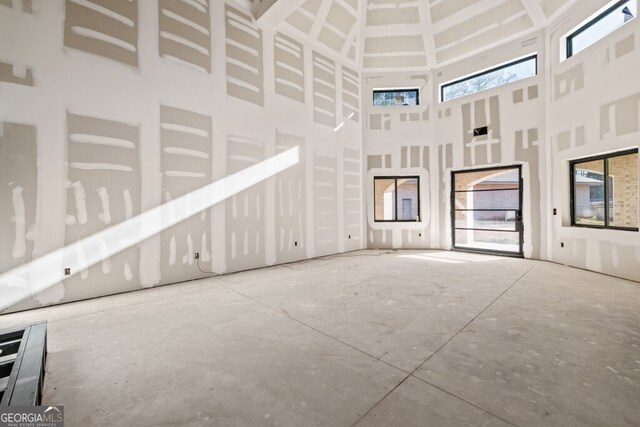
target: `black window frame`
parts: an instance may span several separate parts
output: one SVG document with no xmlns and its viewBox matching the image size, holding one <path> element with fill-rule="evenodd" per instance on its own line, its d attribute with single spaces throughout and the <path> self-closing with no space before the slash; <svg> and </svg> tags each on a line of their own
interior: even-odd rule
<svg viewBox="0 0 640 427">
<path fill-rule="evenodd" d="M 387 223 L 401 222 L 408 223 L 412 223 L 421 222 L 421 209 L 420 186 L 420 175 L 411 175 L 403 176 L 396 175 L 392 176 L 373 176 L 373 197 L 374 207 L 373 212 L 374 222 Z M 417 185 L 417 219 L 403 220 L 398 219 L 398 179 L 416 179 Z M 392 220 L 376 219 L 376 180 L 383 180 L 384 179 L 389 180 L 393 179 L 395 187 L 394 194 L 395 192 L 395 219 Z"/>
<path fill-rule="evenodd" d="M 638 148 L 626 150 L 614 152 L 595 156 L 571 160 L 569 169 L 570 177 L 570 205 L 571 227 L 579 227 L 599 229 L 605 229 L 625 231 L 640 231 L 638 227 L 631 227 L 609 226 L 609 201 L 608 197 L 609 187 L 609 176 L 608 159 L 633 154 L 639 154 Z M 575 222 L 575 165 L 589 162 L 603 160 L 604 192 L 604 225 L 580 224 Z"/>
<path fill-rule="evenodd" d="M 533 77 L 538 76 L 538 54 L 534 52 L 534 54 L 518 59 L 509 62 L 474 74 L 445 83 L 440 85 L 440 103 L 443 103 L 484 91 L 503 86 L 504 84 L 499 86 L 472 93 L 455 98 L 446 100 L 444 98 L 444 89 L 450 86 L 488 74 L 497 71 L 534 59 L 535 65 L 535 73 Z M 523 80 L 525 79 L 520 79 L 510 83 Z"/>
<path fill-rule="evenodd" d="M 616 9 L 625 4 L 636 0 L 620 0 L 607 9 L 603 12 L 592 19 L 570 34 L 566 38 L 566 58 L 568 59 L 574 55 L 573 50 L 573 44 L 572 42 L 575 37 L 581 34 L 586 31 L 604 18 L 612 13 Z M 592 45 L 600 40 L 607 36 L 605 36 L 592 43 Z"/>
<path fill-rule="evenodd" d="M 451 171 L 451 185 L 450 204 L 451 234 L 452 250 L 466 252 L 492 254 L 496 255 L 520 258 L 524 258 L 524 223 L 523 218 L 524 196 L 524 180 L 522 174 L 522 164 L 515 164 L 513 165 L 493 166 L 470 169 L 454 170 Z M 495 190 L 456 190 L 456 175 L 460 174 L 490 171 L 508 170 L 513 169 L 518 171 L 518 209 L 492 208 L 486 210 L 493 211 L 515 211 L 515 229 L 507 232 L 517 232 L 519 235 L 519 248 L 518 252 L 514 252 L 491 249 L 470 248 L 456 245 L 455 231 L 463 228 L 456 227 L 456 222 L 455 215 L 456 211 L 481 211 L 484 209 L 460 209 L 456 208 L 456 193 L 461 192 L 470 192 L 497 191 Z M 493 229 L 489 230 L 475 229 L 481 231 L 497 231 Z M 512 191 L 517 189 L 506 189 L 501 191 Z"/>
<path fill-rule="evenodd" d="M 402 88 L 398 88 L 396 89 L 374 89 L 372 92 L 372 103 L 373 107 L 409 107 L 416 106 L 420 105 L 420 88 L 408 88 L 410 89 Z M 416 97 L 416 105 L 400 105 L 378 106 L 375 105 L 375 95 L 379 93 L 392 93 L 395 92 L 411 92 L 415 93 Z"/>
</svg>

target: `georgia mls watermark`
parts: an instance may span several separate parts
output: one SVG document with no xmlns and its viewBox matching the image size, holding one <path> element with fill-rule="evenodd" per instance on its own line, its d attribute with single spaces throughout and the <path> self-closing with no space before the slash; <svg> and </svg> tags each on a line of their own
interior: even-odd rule
<svg viewBox="0 0 640 427">
<path fill-rule="evenodd" d="M 64 427 L 64 406 L 0 406 L 0 427 Z"/>
</svg>

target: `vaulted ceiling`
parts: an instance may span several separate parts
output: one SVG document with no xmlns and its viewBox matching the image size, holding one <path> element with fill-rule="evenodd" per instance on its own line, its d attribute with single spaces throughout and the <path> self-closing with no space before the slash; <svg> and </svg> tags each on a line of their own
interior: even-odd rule
<svg viewBox="0 0 640 427">
<path fill-rule="evenodd" d="M 512 39 L 520 37 L 544 27 L 570 7 L 585 11 L 585 18 L 595 6 L 607 4 L 608 0 L 261 0 L 257 1 L 256 12 L 257 19 L 279 29 L 284 27 L 328 52 L 344 57 L 365 72 L 426 70 L 459 60 Z"/>
</svg>

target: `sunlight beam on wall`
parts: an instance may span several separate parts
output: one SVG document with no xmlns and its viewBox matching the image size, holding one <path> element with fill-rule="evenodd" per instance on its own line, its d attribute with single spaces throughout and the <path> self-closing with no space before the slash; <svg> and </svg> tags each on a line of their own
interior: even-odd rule
<svg viewBox="0 0 640 427">
<path fill-rule="evenodd" d="M 76 274 L 103 260 L 156 234 L 294 165 L 299 162 L 299 147 L 295 147 L 184 195 L 174 200 L 151 209 L 137 216 L 59 249 L 0 275 L 0 312 L 29 297 L 33 296 L 68 277 L 64 275 L 64 268 L 71 267 L 71 275 Z M 84 254 L 79 258 L 78 253 Z"/>
</svg>

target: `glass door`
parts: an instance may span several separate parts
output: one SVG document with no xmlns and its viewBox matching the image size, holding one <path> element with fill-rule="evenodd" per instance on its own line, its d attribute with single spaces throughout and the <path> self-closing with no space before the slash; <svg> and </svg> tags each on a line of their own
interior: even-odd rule
<svg viewBox="0 0 640 427">
<path fill-rule="evenodd" d="M 469 170 L 452 172 L 451 214 L 452 224 L 452 240 L 454 249 L 519 256 L 523 256 L 522 192 L 521 166 L 510 166 L 497 168 Z"/>
</svg>

